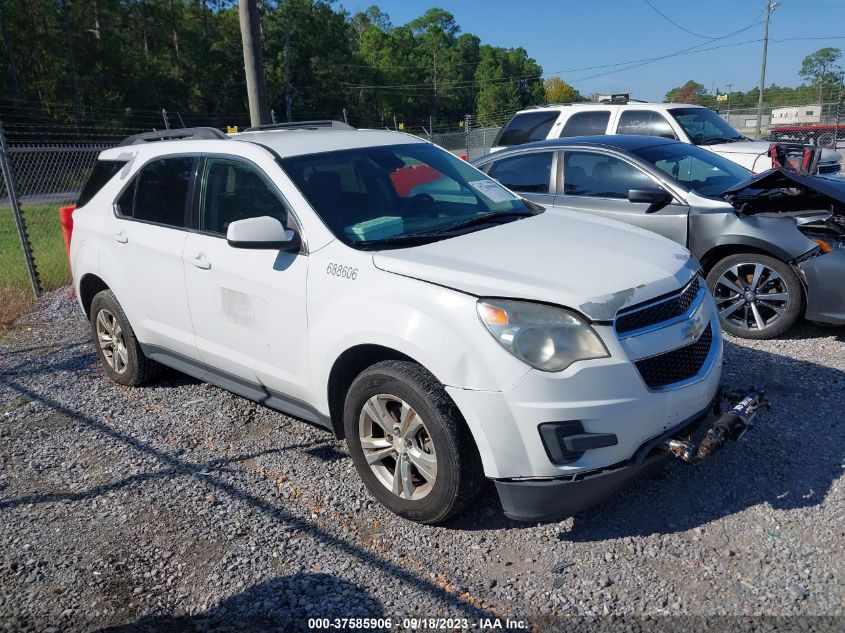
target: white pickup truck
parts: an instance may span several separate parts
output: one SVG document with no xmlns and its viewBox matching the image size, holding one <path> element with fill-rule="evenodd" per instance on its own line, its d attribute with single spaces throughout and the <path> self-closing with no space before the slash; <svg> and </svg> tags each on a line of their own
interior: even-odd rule
<svg viewBox="0 0 845 633">
<path fill-rule="evenodd" d="M 739 164 L 756 174 L 774 167 L 769 154 L 770 142 L 749 139 L 736 130 L 716 112 L 705 107 L 685 104 L 632 102 L 625 99 L 615 99 L 607 103 L 583 103 L 534 107 L 517 112 L 503 128 L 495 142 L 492 151 L 528 142 L 566 137 L 614 134 L 659 136 L 697 145 Z M 841 156 L 833 150 L 822 149 L 818 170 L 821 175 L 836 175 L 841 173 Z"/>
</svg>

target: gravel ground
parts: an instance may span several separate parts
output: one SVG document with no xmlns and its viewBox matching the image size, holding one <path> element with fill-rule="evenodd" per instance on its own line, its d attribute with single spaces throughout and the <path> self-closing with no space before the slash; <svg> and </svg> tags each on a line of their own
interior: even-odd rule
<svg viewBox="0 0 845 633">
<path fill-rule="evenodd" d="M 604 504 L 559 523 L 524 525 L 504 519 L 492 489 L 460 517 L 444 527 L 421 527 L 393 516 L 372 500 L 356 476 L 344 444 L 325 432 L 174 372 L 144 388 L 127 388 L 108 382 L 97 363 L 85 323 L 66 288 L 46 296 L 13 330 L 0 336 L 0 626 L 7 630 L 226 631 L 308 629 L 307 617 L 444 617 L 477 619 L 509 616 L 531 622 L 535 630 L 555 631 L 590 623 L 595 627 L 659 630 L 659 624 L 681 628 L 676 615 L 686 614 L 685 631 L 699 627 L 845 630 L 845 415 L 845 329 L 802 325 L 787 339 L 765 342 L 728 341 L 725 376 L 738 385 L 765 384 L 775 406 L 741 442 L 696 468 L 669 462 L 652 478 L 638 482 Z"/>
</svg>

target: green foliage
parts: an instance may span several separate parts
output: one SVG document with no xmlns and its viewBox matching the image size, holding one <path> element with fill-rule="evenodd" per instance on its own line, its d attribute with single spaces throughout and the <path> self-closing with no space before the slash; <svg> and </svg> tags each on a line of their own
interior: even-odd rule
<svg viewBox="0 0 845 633">
<path fill-rule="evenodd" d="M 586 100 L 575 88 L 565 82 L 560 77 L 554 76 L 545 80 L 543 85 L 546 101 L 549 103 L 569 103 L 582 102 Z"/>
<path fill-rule="evenodd" d="M 84 124 L 95 107 L 99 124 L 141 127 L 162 126 L 156 111 L 182 112 L 188 125 L 243 123 L 234 113 L 247 113 L 237 2 L 225 0 L 0 0 L 0 113 L 6 122 L 17 113 L 3 98 L 50 108 L 73 102 L 73 110 L 61 110 L 68 123 Z M 456 124 L 466 113 L 491 114 L 544 101 L 540 68 L 524 49 L 507 49 L 483 45 L 477 36 L 462 31 L 450 12 L 435 7 L 403 26 L 394 26 L 388 16 L 374 5 L 352 17 L 332 0 L 287 0 L 263 3 L 261 19 L 269 100 L 278 120 L 285 117 L 286 91 L 291 95 L 293 118 L 340 117 L 345 107 L 353 123 L 375 125 L 392 124 L 392 119 L 426 125 L 430 116 L 438 122 Z M 187 112 L 205 113 L 204 120 L 190 120 Z"/>
<path fill-rule="evenodd" d="M 798 75 L 810 82 L 812 86 L 834 85 L 843 81 L 843 72 L 841 68 L 837 63 L 843 54 L 840 49 L 829 47 L 825 47 L 807 56 L 803 59 L 801 68 Z"/>
</svg>

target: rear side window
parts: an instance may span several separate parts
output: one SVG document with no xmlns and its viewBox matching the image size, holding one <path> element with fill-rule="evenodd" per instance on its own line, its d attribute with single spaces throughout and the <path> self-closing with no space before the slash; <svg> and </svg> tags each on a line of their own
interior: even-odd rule
<svg viewBox="0 0 845 633">
<path fill-rule="evenodd" d="M 93 170 L 82 189 L 79 197 L 77 201 L 77 207 L 81 207 L 87 204 L 102 188 L 126 163 L 126 161 L 110 160 L 98 160 L 95 165 Z"/>
<path fill-rule="evenodd" d="M 156 160 L 144 166 L 131 184 L 116 201 L 117 211 L 123 216 L 131 217 L 138 220 L 176 227 L 186 227 L 186 213 L 188 202 L 188 196 L 196 163 L 196 157 L 174 157 Z"/>
<path fill-rule="evenodd" d="M 588 111 L 584 112 L 578 112 L 569 117 L 560 135 L 562 137 L 599 135 L 605 134 L 608 124 L 610 115 L 610 111 Z"/>
<path fill-rule="evenodd" d="M 496 142 L 496 146 L 506 146 L 517 145 L 546 139 L 550 130 L 559 116 L 559 111 L 538 111 L 515 115 L 509 122 Z"/>
<path fill-rule="evenodd" d="M 658 136 L 672 139 L 676 138 L 671 126 L 664 116 L 658 112 L 641 110 L 626 110 L 621 115 L 617 128 L 617 134 L 640 135 Z"/>
<path fill-rule="evenodd" d="M 535 152 L 506 158 L 493 163 L 489 169 L 488 174 L 513 191 L 531 193 L 548 193 L 552 161 L 552 152 Z"/>
</svg>

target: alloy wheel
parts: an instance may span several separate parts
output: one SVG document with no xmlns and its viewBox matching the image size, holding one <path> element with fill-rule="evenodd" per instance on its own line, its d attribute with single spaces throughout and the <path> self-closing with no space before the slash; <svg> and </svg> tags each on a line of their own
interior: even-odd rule
<svg viewBox="0 0 845 633">
<path fill-rule="evenodd" d="M 96 319 L 96 331 L 98 344 L 107 363 L 116 373 L 121 374 L 126 372 L 128 364 L 128 355 L 123 330 L 114 315 L 108 309 L 101 309 L 98 313 Z"/>
<path fill-rule="evenodd" d="M 784 315 L 789 307 L 791 299 L 787 284 L 780 274 L 765 264 L 754 262 L 736 264 L 725 270 L 718 278 L 713 289 L 713 294 L 720 317 L 739 329 L 762 331 L 770 327 Z"/>
<path fill-rule="evenodd" d="M 406 500 L 420 500 L 429 494 L 433 488 L 437 474 L 437 458 L 433 442 L 424 421 L 410 405 L 398 397 L 386 394 L 376 394 L 366 401 L 359 416 L 359 438 L 365 459 L 378 480 L 395 495 Z"/>
</svg>

